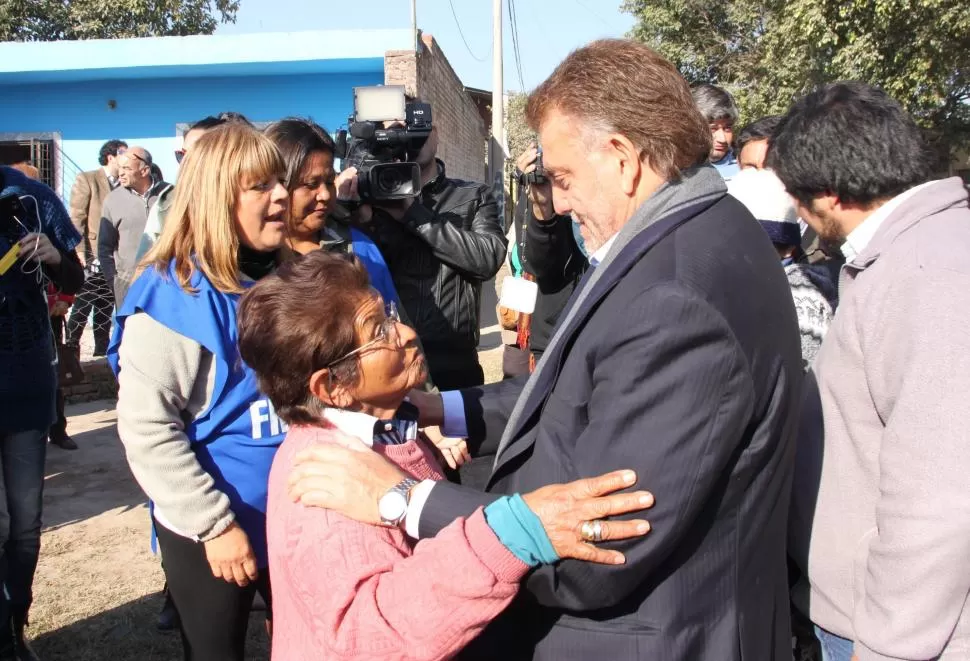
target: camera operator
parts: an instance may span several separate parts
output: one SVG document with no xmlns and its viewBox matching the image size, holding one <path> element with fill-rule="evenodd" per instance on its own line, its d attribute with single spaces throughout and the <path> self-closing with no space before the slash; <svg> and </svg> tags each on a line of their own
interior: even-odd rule
<svg viewBox="0 0 970 661">
<path fill-rule="evenodd" d="M 524 271 L 534 276 L 539 288 L 535 308 L 531 321 L 529 349 L 537 362 L 551 338 L 559 317 L 588 266 L 588 261 L 570 216 L 557 215 L 554 210 L 550 183 L 541 173 L 537 181 L 524 183 L 525 176 L 519 176 L 519 193 L 515 210 L 515 228 L 520 262 Z M 539 162 L 537 145 L 533 144 L 518 157 L 516 164 L 518 174 L 525 175 L 536 172 Z"/>
<path fill-rule="evenodd" d="M 433 128 L 414 161 L 420 166 L 422 190 L 417 197 L 361 205 L 355 216 L 362 230 L 371 237 L 383 253 L 402 304 L 424 346 L 432 380 L 439 389 L 457 389 L 484 384 L 484 376 L 477 354 L 482 283 L 494 277 L 506 256 L 506 241 L 496 202 L 487 185 L 448 178 L 444 162 L 436 158 L 439 132 Z M 357 197 L 355 171 L 351 167 L 340 179 L 347 185 L 337 195 L 342 199 Z"/>
</svg>

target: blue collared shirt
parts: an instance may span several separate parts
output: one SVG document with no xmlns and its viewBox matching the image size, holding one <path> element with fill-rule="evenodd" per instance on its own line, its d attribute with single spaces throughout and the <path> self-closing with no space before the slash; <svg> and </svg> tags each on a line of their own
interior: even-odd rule
<svg viewBox="0 0 970 661">
<path fill-rule="evenodd" d="M 732 149 L 720 160 L 711 164 L 717 169 L 719 173 L 725 181 L 729 180 L 740 172 L 740 165 Z"/>
</svg>

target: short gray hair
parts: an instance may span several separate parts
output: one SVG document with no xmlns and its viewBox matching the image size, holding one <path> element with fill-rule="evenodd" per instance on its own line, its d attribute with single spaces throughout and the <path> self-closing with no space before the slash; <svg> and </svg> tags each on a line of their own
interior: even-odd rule
<svg viewBox="0 0 970 661">
<path fill-rule="evenodd" d="M 694 101 L 701 113 L 709 123 L 721 120 L 729 120 L 733 123 L 738 122 L 739 112 L 732 96 L 725 89 L 709 84 L 703 84 L 692 88 L 692 94 Z"/>
</svg>

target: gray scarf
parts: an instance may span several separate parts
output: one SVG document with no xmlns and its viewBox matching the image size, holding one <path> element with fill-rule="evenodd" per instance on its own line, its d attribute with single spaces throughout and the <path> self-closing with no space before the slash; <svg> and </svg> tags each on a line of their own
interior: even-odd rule
<svg viewBox="0 0 970 661">
<path fill-rule="evenodd" d="M 563 317 L 558 321 L 556 331 L 536 368 L 520 394 L 507 424 L 497 451 L 494 466 L 498 466 L 499 458 L 512 440 L 512 436 L 542 370 L 557 368 L 547 365 L 547 357 L 554 354 L 554 349 L 563 341 L 564 329 L 568 328 L 571 322 L 596 283 L 603 275 L 623 249 L 641 232 L 663 218 L 685 207 L 723 196 L 727 190 L 724 180 L 713 166 L 704 165 L 683 171 L 680 181 L 665 183 L 644 202 L 622 228 L 604 259 L 598 264 Z"/>
</svg>

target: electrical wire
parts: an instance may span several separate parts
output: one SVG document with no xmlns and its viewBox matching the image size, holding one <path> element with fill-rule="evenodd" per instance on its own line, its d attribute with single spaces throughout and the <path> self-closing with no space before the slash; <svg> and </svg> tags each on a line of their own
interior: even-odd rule
<svg viewBox="0 0 970 661">
<path fill-rule="evenodd" d="M 460 36 L 468 52 L 472 58 L 479 62 L 483 63 L 487 61 L 487 55 L 484 57 L 478 57 L 472 50 L 463 32 L 455 9 L 453 0 L 449 0 L 450 7 Z"/>
<path fill-rule="evenodd" d="M 517 20 L 517 17 L 513 0 L 507 0 L 513 46 L 513 53 L 515 61 L 517 75 L 520 86 L 520 91 L 525 94 L 526 88 L 524 78 L 520 48 L 520 43 Z"/>
<path fill-rule="evenodd" d="M 581 0 L 573 0 L 576 4 L 598 20 L 605 26 L 612 31 L 617 31 L 617 28 L 609 22 L 606 21 L 601 14 L 593 10 Z"/>
</svg>

